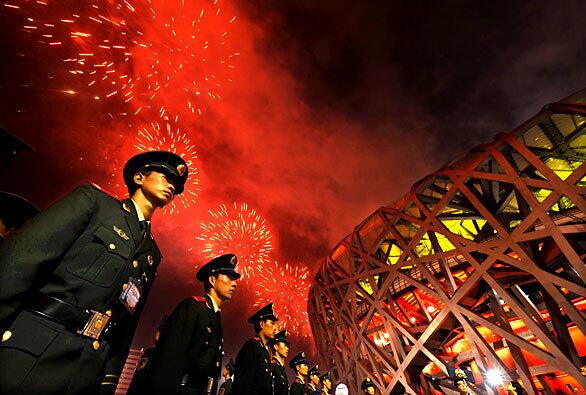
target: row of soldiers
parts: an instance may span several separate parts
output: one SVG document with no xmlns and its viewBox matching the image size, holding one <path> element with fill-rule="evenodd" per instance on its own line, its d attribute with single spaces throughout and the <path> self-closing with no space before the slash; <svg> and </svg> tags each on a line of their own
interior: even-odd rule
<svg viewBox="0 0 586 395">
<path fill-rule="evenodd" d="M 114 393 L 138 323 L 161 262 L 161 255 L 151 231 L 151 219 L 157 210 L 164 207 L 183 191 L 189 172 L 187 164 L 180 156 L 170 152 L 154 151 L 139 154 L 127 160 L 122 175 L 130 193 L 128 198 L 120 201 L 93 184 L 80 186 L 44 211 L 38 214 L 19 229 L 11 228 L 0 248 L 0 394 L 81 394 Z M 222 364 L 223 336 L 220 314 L 222 304 L 231 299 L 240 275 L 236 270 L 237 257 L 227 253 L 202 266 L 195 277 L 203 284 L 205 296 L 187 297 L 172 312 L 148 361 L 132 383 L 130 392 L 145 394 L 215 394 Z M 317 369 L 309 371 L 304 353 L 299 354 L 290 363 L 298 375 L 288 390 L 283 365 L 289 350 L 285 332 L 278 332 L 278 320 L 270 303 L 249 318 L 248 322 L 253 325 L 255 336 L 246 342 L 236 357 L 232 394 L 308 393 L 305 385 L 317 391 L 316 376 L 327 394 L 332 389 L 328 375 L 315 375 Z"/>
<path fill-rule="evenodd" d="M 215 394 L 221 365 L 223 337 L 221 323 L 219 319 L 220 309 L 224 302 L 230 300 L 240 274 L 236 271 L 237 257 L 232 254 L 225 254 L 214 259 L 203 266 L 197 273 L 196 278 L 201 282 L 206 293 L 203 297 L 189 297 L 182 301 L 169 316 L 164 318 L 155 335 L 155 348 L 146 350 L 129 390 L 129 394 L 170 394 L 174 393 Z M 278 331 L 278 318 L 275 314 L 273 303 L 269 303 L 248 318 L 247 322 L 253 326 L 255 336 L 245 342 L 234 361 L 230 360 L 221 372 L 225 380 L 219 390 L 220 395 L 238 394 L 279 395 L 327 395 L 331 393 L 332 383 L 328 373 L 320 375 L 317 365 L 310 369 L 304 352 L 299 353 L 288 363 L 297 375 L 290 387 L 285 369 L 285 361 L 288 356 L 290 344 L 285 330 Z"/>
</svg>

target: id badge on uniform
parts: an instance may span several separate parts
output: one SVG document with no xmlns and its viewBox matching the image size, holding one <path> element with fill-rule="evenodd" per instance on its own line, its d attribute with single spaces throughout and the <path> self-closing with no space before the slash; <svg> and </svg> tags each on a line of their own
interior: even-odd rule
<svg viewBox="0 0 586 395">
<path fill-rule="evenodd" d="M 122 292 L 119 298 L 120 300 L 131 314 L 133 314 L 140 299 L 141 295 L 141 288 L 140 281 L 134 278 L 130 278 L 125 288 Z"/>
</svg>

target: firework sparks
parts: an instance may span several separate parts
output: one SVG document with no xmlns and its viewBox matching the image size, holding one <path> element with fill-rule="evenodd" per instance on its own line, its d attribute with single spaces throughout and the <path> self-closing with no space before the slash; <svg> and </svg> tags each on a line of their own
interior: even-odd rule
<svg viewBox="0 0 586 395">
<path fill-rule="evenodd" d="M 243 274 L 243 280 L 254 276 L 253 269 L 255 265 L 261 265 L 268 260 L 268 255 L 273 249 L 271 232 L 265 219 L 245 203 L 230 205 L 221 205 L 218 211 L 209 211 L 212 221 L 200 223 L 201 233 L 196 239 L 203 241 L 204 245 L 202 252 L 209 258 L 228 253 L 237 254 L 239 263 L 238 268 Z"/>
<path fill-rule="evenodd" d="M 185 161 L 189 170 L 189 174 L 183 194 L 176 196 L 172 202 L 164 208 L 164 213 L 177 214 L 197 203 L 198 194 L 201 189 L 198 169 L 196 165 L 198 158 L 197 152 L 194 145 L 185 132 L 182 132 L 178 126 L 167 121 L 163 123 L 156 122 L 144 127 L 140 128 L 137 135 L 135 147 L 140 151 L 166 151 L 174 153 L 182 157 Z"/>
<path fill-rule="evenodd" d="M 132 113 L 137 114 L 145 107 L 157 108 L 163 106 L 178 112 L 182 104 L 189 113 L 201 114 L 211 101 L 220 100 L 223 88 L 231 82 L 231 72 L 234 67 L 234 59 L 238 54 L 227 44 L 229 29 L 235 18 L 226 14 L 217 0 L 176 1 L 154 0 L 92 1 L 86 2 L 76 0 L 38 1 L 15 0 L 4 5 L 7 9 L 22 13 L 25 17 L 23 29 L 27 34 L 36 35 L 37 41 L 54 49 L 62 59 L 65 73 L 95 100 L 116 98 L 133 105 Z"/>
<path fill-rule="evenodd" d="M 271 302 L 275 302 L 274 306 L 276 314 L 279 318 L 281 326 L 285 328 L 290 332 L 300 337 L 309 337 L 311 332 L 309 324 L 306 301 L 310 286 L 309 271 L 307 267 L 303 266 L 294 266 L 274 261 L 259 265 L 255 269 L 255 292 L 257 299 L 254 306 L 259 307 L 263 306 Z"/>
</svg>

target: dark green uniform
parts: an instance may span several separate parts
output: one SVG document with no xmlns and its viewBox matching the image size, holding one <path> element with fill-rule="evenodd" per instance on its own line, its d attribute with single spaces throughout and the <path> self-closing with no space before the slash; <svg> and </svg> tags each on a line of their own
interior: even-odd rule
<svg viewBox="0 0 586 395">
<path fill-rule="evenodd" d="M 221 385 L 219 390 L 218 395 L 228 395 L 232 394 L 232 386 L 233 382 L 231 378 L 229 378 L 223 383 Z"/>
<path fill-rule="evenodd" d="M 274 387 L 274 395 L 288 395 L 288 379 L 285 370 L 285 366 L 281 364 L 279 360 L 274 357 L 273 356 L 271 365 L 271 369 L 273 377 Z"/>
<path fill-rule="evenodd" d="M 113 392 L 128 353 L 136 326 L 160 262 L 160 253 L 152 237 L 142 231 L 133 202 L 129 199 L 122 202 L 86 184 L 78 188 L 35 218 L 5 242 L 0 251 L 0 327 L 4 333 L 0 349 L 0 394 L 91 394 L 101 390 Z M 100 333 L 99 341 L 78 333 L 91 316 L 97 317 L 95 312 L 110 315 L 108 331 Z M 132 314 L 119 299 L 123 290 L 140 290 L 140 298 L 127 298 L 134 310 Z M 101 315 L 100 321 L 91 327 L 100 328 L 105 321 Z"/>
<path fill-rule="evenodd" d="M 222 330 L 219 312 L 215 313 L 209 296 L 204 297 L 192 297 L 184 299 L 174 310 L 161 333 L 152 357 L 144 368 L 140 376 L 141 380 L 132 383 L 130 394 L 205 394 L 210 377 L 214 380 L 211 393 L 215 394 L 222 364 Z"/>
<path fill-rule="evenodd" d="M 289 395 L 305 395 L 306 393 L 306 385 L 304 380 L 298 376 L 296 377 L 295 377 L 294 381 L 291 385 L 289 391 Z"/>
<path fill-rule="evenodd" d="M 259 336 L 246 341 L 236 357 L 233 391 L 234 394 L 243 395 L 269 395 L 273 394 L 273 380 L 271 372 L 270 359 L 270 354 L 267 346 L 263 344 Z"/>
</svg>

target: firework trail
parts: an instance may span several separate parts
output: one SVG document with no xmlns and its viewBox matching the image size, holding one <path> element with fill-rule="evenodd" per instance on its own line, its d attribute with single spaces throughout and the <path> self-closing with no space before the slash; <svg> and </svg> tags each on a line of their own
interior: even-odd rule
<svg viewBox="0 0 586 395">
<path fill-rule="evenodd" d="M 259 307 L 263 306 L 271 302 L 275 302 L 274 306 L 276 314 L 279 318 L 280 326 L 298 337 L 309 337 L 311 333 L 308 317 L 307 308 L 307 297 L 311 283 L 310 281 L 308 268 L 304 266 L 300 267 L 280 263 L 275 261 L 271 261 L 262 265 L 258 265 L 255 269 L 255 293 L 257 297 L 254 306 Z"/>
<path fill-rule="evenodd" d="M 206 106 L 215 100 L 221 99 L 222 89 L 231 82 L 231 72 L 234 67 L 234 58 L 239 53 L 229 48 L 229 28 L 236 18 L 225 13 L 217 0 L 103 0 L 97 1 L 61 0 L 7 0 L 3 6 L 24 16 L 23 31 L 32 35 L 39 43 L 49 46 L 62 60 L 64 74 L 70 76 L 62 83 L 68 85 L 62 91 L 71 94 L 90 94 L 95 100 L 118 99 L 129 104 L 130 111 L 137 115 L 144 107 L 157 108 L 164 106 L 177 114 L 181 108 L 193 114 L 202 114 Z"/>
<path fill-rule="evenodd" d="M 267 221 L 245 203 L 228 205 L 221 205 L 217 211 L 208 210 L 211 217 L 210 221 L 200 223 L 201 233 L 196 239 L 203 241 L 205 247 L 200 251 L 210 258 L 227 253 L 237 254 L 238 259 L 238 269 L 243 275 L 243 281 L 254 276 L 253 269 L 256 265 L 261 265 L 268 260 L 269 253 L 273 251 L 272 236 Z"/>
</svg>

